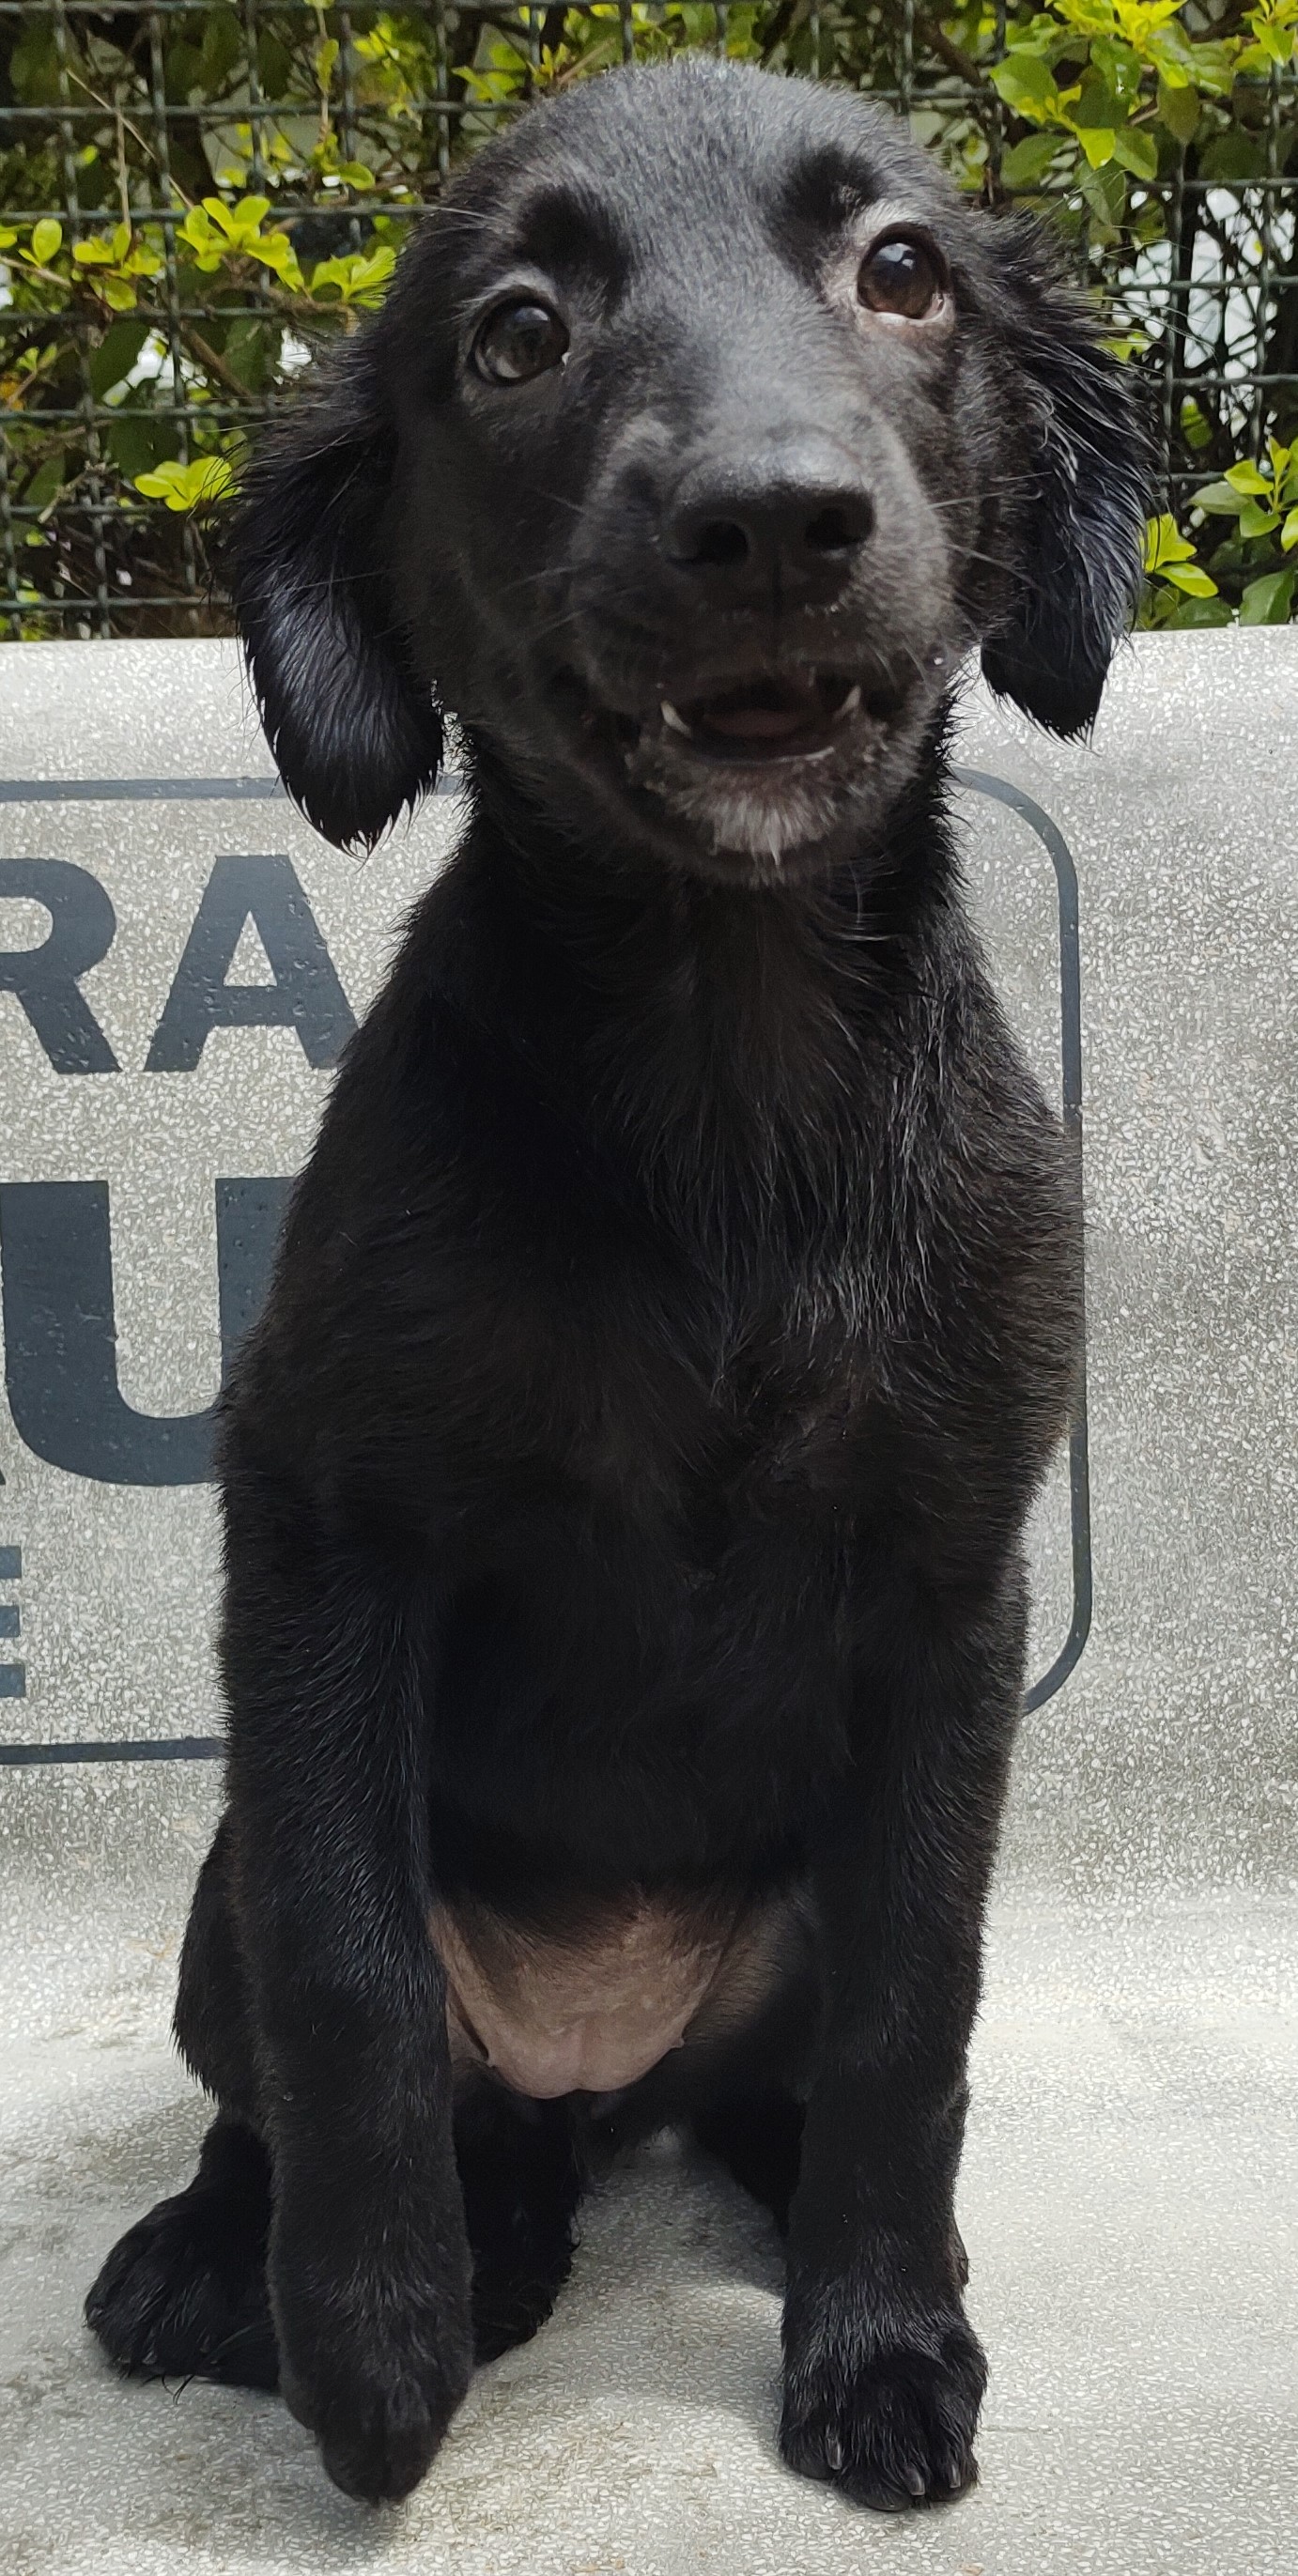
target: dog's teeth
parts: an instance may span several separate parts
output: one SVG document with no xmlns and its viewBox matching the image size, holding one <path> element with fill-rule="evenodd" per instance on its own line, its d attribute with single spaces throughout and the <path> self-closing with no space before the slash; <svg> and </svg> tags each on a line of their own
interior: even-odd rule
<svg viewBox="0 0 1298 2576">
<path fill-rule="evenodd" d="M 834 718 L 834 722 L 843 722 L 860 708 L 862 696 L 861 686 L 859 683 L 852 686 Z"/>
<path fill-rule="evenodd" d="M 670 729 L 687 738 L 693 738 L 693 729 L 686 721 L 672 703 L 663 699 L 660 703 L 660 711 L 664 724 Z"/>
</svg>

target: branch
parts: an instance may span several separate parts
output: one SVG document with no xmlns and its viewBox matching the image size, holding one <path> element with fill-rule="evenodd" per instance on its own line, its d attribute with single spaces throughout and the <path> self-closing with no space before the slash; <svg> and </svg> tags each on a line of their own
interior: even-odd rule
<svg viewBox="0 0 1298 2576">
<path fill-rule="evenodd" d="M 924 41 L 962 80 L 981 91 L 987 85 L 985 71 L 958 45 L 946 35 L 939 22 L 925 11 L 917 9 L 914 14 L 914 24 Z"/>
<path fill-rule="evenodd" d="M 250 388 L 242 382 L 197 330 L 188 321 L 179 324 L 179 335 L 183 344 L 204 370 L 226 389 L 243 407 L 253 399 Z"/>
</svg>

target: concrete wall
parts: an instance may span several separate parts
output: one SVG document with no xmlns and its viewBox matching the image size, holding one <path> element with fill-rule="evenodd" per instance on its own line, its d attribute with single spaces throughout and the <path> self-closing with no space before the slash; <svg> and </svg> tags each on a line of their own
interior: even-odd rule
<svg viewBox="0 0 1298 2576">
<path fill-rule="evenodd" d="M 0 1403 L 0 1598 L 21 1641 L 0 1641 L 0 1741 L 213 1736 L 219 1723 L 209 1651 L 216 1553 L 203 1424 L 281 1186 L 306 1154 L 338 1044 L 380 977 L 395 924 L 454 838 L 458 803 L 446 795 L 366 864 L 338 856 L 277 797 L 231 647 L 216 644 L 23 647 L 0 664 L 0 940 L 11 951 L 46 939 L 50 917 L 26 887 L 57 884 L 81 1002 L 75 1025 L 0 992 L 0 1140 L 9 1412 Z M 1298 958 L 1298 633 L 1285 631 L 1142 639 L 1121 655 L 1092 746 L 1057 746 L 971 691 L 960 740 L 964 767 L 1026 793 L 1065 836 L 1080 884 L 1095 1622 L 1077 1673 L 1025 1723 L 1007 1861 L 1054 1883 L 1165 1875 L 1294 1883 L 1298 1785 L 1293 1587 L 1298 1340 L 1295 1312 L 1295 962 Z M 1050 853 L 1024 813 L 974 787 L 964 792 L 970 885 L 1007 1003 L 1050 1087 L 1059 1092 L 1059 913 Z M 1038 1515 L 1035 1676 L 1048 1668 L 1069 1627 L 1072 1580 L 1064 1462 Z M 103 1786 L 48 1775 L 9 1785 L 39 1836 L 47 1802 L 103 1797 Z M 76 798 L 23 796 L 23 782 L 81 782 Z M 189 1802 L 204 1786 L 194 1773 L 146 1792 Z M 146 792 L 87 797 L 87 783 L 149 781 Z"/>
<path fill-rule="evenodd" d="M 780 2256 L 772 2231 L 720 2174 L 653 2146 L 589 2205 L 573 2282 L 541 2336 L 478 2377 L 431 2478 L 401 2512 L 371 2517 L 327 2487 L 308 2438 L 276 2400 L 234 2390 L 117 2383 L 80 2325 L 83 2291 L 121 2228 L 188 2177 L 206 2112 L 167 2044 L 178 1942 L 218 1793 L 212 1765 L 179 1761 L 0 1769 L 0 2568 L 6 2576 L 704 2576 L 852 2576 L 869 2567 L 943 2576 L 1289 2576 L 1298 2320 L 1294 1595 L 1295 1272 L 1298 632 L 1146 639 L 1121 659 L 1092 748 L 1058 748 L 970 696 L 962 759 L 1031 799 L 1066 836 L 1080 881 L 1095 1598 L 1094 1631 L 1073 1677 L 1025 1723 L 991 1941 L 959 2212 L 972 2260 L 971 2310 L 993 2362 L 971 2499 L 883 2525 L 781 2469 L 776 2452 Z M 29 1435 L 0 1407 L 0 1606 L 0 1664 L 25 1676 L 0 1702 L 0 1742 L 205 1734 L 217 1723 L 208 1640 L 215 1564 L 209 1487 L 105 1480 L 104 1469 L 193 1470 L 221 1360 L 216 1181 L 280 1179 L 304 1154 L 328 1077 L 291 1027 L 216 1026 L 186 1072 L 213 965 L 251 882 L 265 934 L 241 933 L 224 980 L 278 1004 L 273 951 L 320 1054 L 338 1004 L 301 915 L 285 929 L 283 859 L 290 860 L 342 991 L 361 1009 L 398 913 L 447 846 L 449 800 L 364 868 L 331 854 L 274 798 L 16 800 L 0 789 L 0 861 L 79 867 L 112 901 L 115 935 L 79 987 L 119 1071 L 57 1073 L 17 1002 L 0 994 L 0 1186 L 108 1184 L 115 1352 L 93 1263 L 98 1199 L 38 1266 L 42 1197 L 6 1201 L 5 1289 L 20 1291 L 5 1361 Z M 223 646 L 18 647 L 0 655 L 0 781 L 268 777 Z M 1059 928 L 1054 867 L 1030 819 L 982 791 L 967 795 L 970 879 L 1008 1004 L 1048 1081 L 1059 1080 Z M 1067 1490 L 1058 1476 L 1038 1516 L 1036 1672 L 1051 1663 L 1071 1613 Z M 225 1199 L 227 1308 L 245 1283 L 255 1201 Z M 0 940 L 38 944 L 50 915 L 10 894 Z M 98 1365 L 94 1403 L 60 1402 L 52 1317 L 79 1382 Z M 37 1454 L 93 1433 L 103 1443 L 91 1475 Z M 217 859 L 279 855 L 280 875 L 218 879 Z"/>
</svg>

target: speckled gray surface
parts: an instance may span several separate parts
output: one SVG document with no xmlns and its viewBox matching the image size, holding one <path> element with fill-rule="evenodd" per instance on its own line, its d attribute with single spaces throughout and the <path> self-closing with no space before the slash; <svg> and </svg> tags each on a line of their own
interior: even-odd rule
<svg viewBox="0 0 1298 2576">
<path fill-rule="evenodd" d="M 961 756 L 1020 785 L 1063 826 L 1082 880 L 1096 1628 L 1078 1673 L 1024 1728 L 993 1932 L 960 2213 L 973 2258 L 972 2308 L 993 2354 L 979 2493 L 948 2512 L 880 2525 L 782 2473 L 774 2455 L 778 2264 L 763 2225 L 720 2180 L 652 2150 L 591 2209 L 574 2285 L 541 2338 L 480 2377 L 433 2478 L 400 2513 L 366 2517 L 326 2487 L 305 2437 L 275 2402 L 223 2391 L 121 2388 L 99 2369 L 78 2326 L 79 2295 L 115 2230 L 184 2177 L 203 2113 L 166 2047 L 177 1946 L 217 1787 L 206 1766 L 1 1773 L 0 2566 L 6 2576 L 260 2576 L 379 2567 L 473 2576 L 675 2576 L 894 2566 L 975 2576 L 1277 2576 L 1292 2565 L 1298 2419 L 1298 2078 L 1295 1649 L 1294 984 L 1298 947 L 1298 632 L 1148 639 L 1121 661 L 1092 751 L 1056 747 L 973 698 Z M 216 1380 L 211 1175 L 290 1170 L 323 1092 L 290 1032 L 217 1033 L 193 1076 L 144 1076 L 145 1046 L 216 851 L 289 850 L 357 1007 L 377 973 L 389 925 L 436 859 L 454 815 L 432 808 L 412 841 L 361 870 L 329 853 L 280 804 L 230 808 L 0 807 L 0 854 L 75 857 L 111 890 L 119 941 L 84 985 L 125 1069 L 119 1077 L 50 1075 L 14 1004 L 0 998 L 1 1178 L 110 1178 L 122 1390 L 150 1412 L 201 1406 Z M 0 1409 L 0 1547 L 19 1543 L 28 1699 L 0 1701 L 4 1736 L 204 1731 L 214 1720 L 208 1641 L 213 1565 L 208 1493 L 95 1486 L 31 1459 Z M 0 656 L 0 777 L 232 774 L 265 769 L 225 646 L 26 647 Z M 1020 821 L 970 800 L 970 874 L 1010 1008 L 1046 1070 L 1057 1040 L 1049 867 Z M 1055 1486 L 1038 1529 L 1039 1666 L 1068 1620 L 1062 1492 Z"/>
</svg>

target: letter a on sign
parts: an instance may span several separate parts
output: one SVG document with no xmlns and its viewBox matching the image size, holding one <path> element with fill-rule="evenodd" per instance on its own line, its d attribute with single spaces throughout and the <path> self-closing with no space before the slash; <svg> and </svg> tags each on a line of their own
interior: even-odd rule
<svg viewBox="0 0 1298 2576">
<path fill-rule="evenodd" d="M 146 1071 L 190 1072 L 197 1068 L 208 1033 L 216 1026 L 283 1026 L 295 1028 L 309 1064 L 318 1070 L 332 1066 L 355 1027 L 353 1014 L 301 885 L 286 854 L 222 857 L 215 863 L 148 1054 Z M 231 985 L 225 980 L 246 923 L 252 919 L 272 968 L 273 984 Z"/>
</svg>

